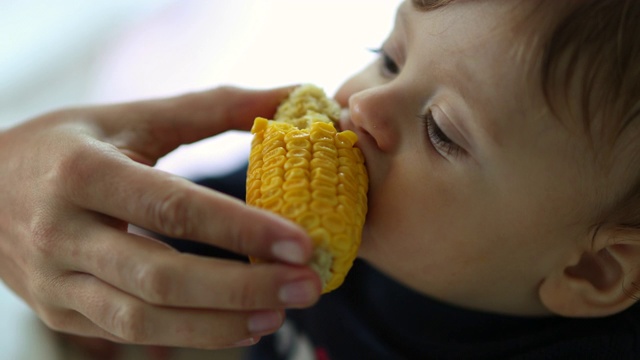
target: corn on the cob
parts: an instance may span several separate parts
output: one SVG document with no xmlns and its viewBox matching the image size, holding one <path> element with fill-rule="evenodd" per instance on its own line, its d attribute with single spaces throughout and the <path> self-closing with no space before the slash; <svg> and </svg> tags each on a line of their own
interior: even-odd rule
<svg viewBox="0 0 640 360">
<path fill-rule="evenodd" d="M 322 90 L 312 85 L 298 87 L 280 106 L 273 120 L 257 117 L 251 131 L 254 135 L 251 149 L 247 179 L 247 204 L 270 210 L 296 222 L 306 229 L 314 244 L 314 255 L 311 266 L 318 272 L 323 282 L 323 293 L 333 290 L 341 285 L 355 258 L 360 244 L 362 230 L 367 209 L 367 198 L 368 178 L 362 153 L 354 146 L 358 136 L 351 131 L 337 132 L 334 123 L 339 118 L 340 108 L 336 102 L 326 97 Z"/>
</svg>

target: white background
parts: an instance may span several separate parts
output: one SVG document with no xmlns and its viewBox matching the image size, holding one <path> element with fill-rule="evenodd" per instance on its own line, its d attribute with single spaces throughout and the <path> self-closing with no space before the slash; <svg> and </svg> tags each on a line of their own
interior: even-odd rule
<svg viewBox="0 0 640 360">
<path fill-rule="evenodd" d="M 315 83 L 332 95 L 342 82 L 374 58 L 368 49 L 379 47 L 391 28 L 398 0 L 73 0 L 1 0 L 0 5 L 0 131 L 47 111 L 60 107 L 171 95 L 226 84 L 263 88 L 300 83 Z M 54 359 L 53 344 L 39 338 L 42 331 L 30 310 L 0 282 L 0 359 Z M 183 147 L 161 161 L 158 167 L 189 177 L 226 171 L 245 159 L 248 152 L 247 134 L 229 133 L 209 140 Z M 11 176 L 0 171 L 0 176 Z"/>
</svg>

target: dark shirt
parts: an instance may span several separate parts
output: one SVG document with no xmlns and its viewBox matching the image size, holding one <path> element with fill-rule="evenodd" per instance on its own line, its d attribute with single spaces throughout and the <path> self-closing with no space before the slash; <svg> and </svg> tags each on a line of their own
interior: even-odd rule
<svg viewBox="0 0 640 360">
<path fill-rule="evenodd" d="M 307 337 L 317 359 L 506 359 L 640 359 L 640 308 L 638 304 L 626 311 L 611 317 L 591 319 L 572 319 L 557 317 L 513 317 L 468 310 L 445 304 L 416 293 L 392 280 L 360 260 L 350 272 L 344 285 L 334 292 L 324 295 L 316 306 L 305 310 L 288 311 L 288 319 L 299 341 L 303 334 Z M 277 334 L 263 340 L 250 350 L 250 359 L 296 359 L 289 356 L 294 346 L 287 349 L 276 345 L 294 341 L 278 339 L 284 335 Z M 287 330 L 287 336 L 291 337 L 292 330 Z"/>
</svg>

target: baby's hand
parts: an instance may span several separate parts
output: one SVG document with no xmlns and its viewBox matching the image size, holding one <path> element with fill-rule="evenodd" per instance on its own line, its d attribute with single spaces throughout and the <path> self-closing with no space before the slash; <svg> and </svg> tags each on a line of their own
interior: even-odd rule
<svg viewBox="0 0 640 360">
<path fill-rule="evenodd" d="M 311 269 L 299 265 L 307 263 L 312 254 L 311 243 L 301 228 L 276 216 L 245 205 L 241 202 L 151 167 L 157 159 L 181 145 L 231 129 L 247 129 L 256 115 L 270 116 L 279 102 L 286 96 L 288 89 L 257 92 L 227 87 L 175 98 L 118 105 L 71 109 L 51 113 L 0 134 L 0 277 L 29 304 L 49 327 L 63 332 L 127 343 L 203 348 L 218 348 L 251 344 L 282 325 L 284 307 L 307 307 L 317 300 L 320 290 L 319 278 Z M 127 231 L 130 224 L 172 237 L 189 239 L 211 244 L 239 253 L 280 261 L 275 263 L 252 266 L 242 263 L 178 253 L 163 243 Z"/>
</svg>

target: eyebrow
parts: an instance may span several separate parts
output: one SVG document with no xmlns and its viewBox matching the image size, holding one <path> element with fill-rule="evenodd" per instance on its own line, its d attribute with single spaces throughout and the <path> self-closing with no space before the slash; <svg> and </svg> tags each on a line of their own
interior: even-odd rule
<svg viewBox="0 0 640 360">
<path fill-rule="evenodd" d="M 452 0 L 412 0 L 412 4 L 414 8 L 420 11 L 430 11 L 449 4 L 450 3 L 454 1 Z"/>
</svg>

